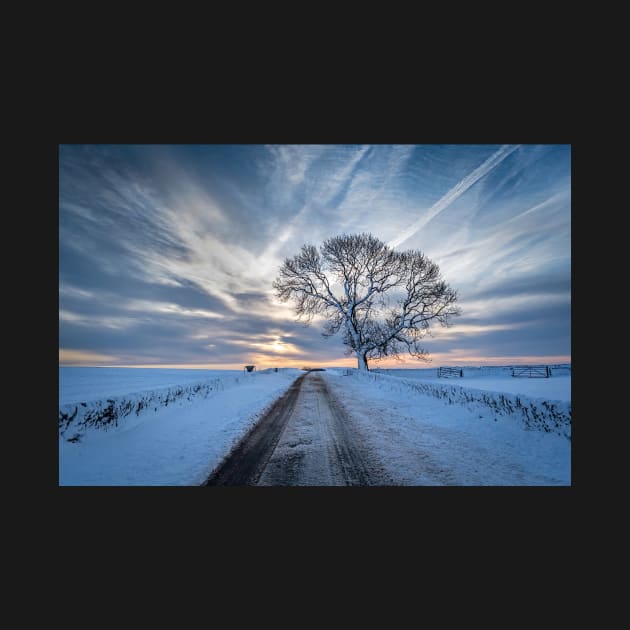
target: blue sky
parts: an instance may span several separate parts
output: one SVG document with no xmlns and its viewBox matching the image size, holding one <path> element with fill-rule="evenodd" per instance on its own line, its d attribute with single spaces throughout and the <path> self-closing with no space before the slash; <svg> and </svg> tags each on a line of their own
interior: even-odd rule
<svg viewBox="0 0 630 630">
<path fill-rule="evenodd" d="M 345 356 L 340 337 L 324 338 L 317 320 L 309 327 L 296 323 L 290 305 L 277 302 L 271 284 L 285 256 L 294 256 L 305 243 L 319 245 L 324 239 L 341 233 L 370 232 L 399 250 L 420 249 L 439 265 L 446 281 L 459 291 L 462 314 L 451 329 L 438 329 L 425 342 L 435 365 L 570 362 L 571 334 L 570 272 L 571 208 L 571 150 L 566 145 L 64 145 L 59 148 L 59 341 L 61 365 L 129 365 L 236 368 L 252 362 L 258 366 L 355 365 L 356 359 Z M 410 357 L 392 367 L 425 367 Z"/>
</svg>

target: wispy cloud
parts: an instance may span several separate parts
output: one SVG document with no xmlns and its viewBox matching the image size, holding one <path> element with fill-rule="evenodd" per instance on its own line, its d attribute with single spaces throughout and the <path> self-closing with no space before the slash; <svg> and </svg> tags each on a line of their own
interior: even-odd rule
<svg viewBox="0 0 630 630">
<path fill-rule="evenodd" d="M 224 314 L 197 308 L 187 308 L 175 303 L 157 302 L 146 300 L 132 300 L 122 306 L 127 310 L 144 312 L 149 313 L 156 313 L 180 315 L 188 317 L 195 317 L 211 319 L 223 318 Z"/>
<path fill-rule="evenodd" d="M 59 290 L 59 295 L 61 296 L 74 298 L 87 299 L 92 299 L 94 296 L 94 292 L 83 289 L 66 284 L 60 283 Z"/>
<path fill-rule="evenodd" d="M 507 324 L 458 324 L 448 327 L 438 327 L 433 330 L 432 335 L 442 341 L 459 338 L 464 336 L 471 335 L 475 336 L 484 335 L 499 331 L 513 330 L 521 327 L 521 324 L 516 322 Z"/>
<path fill-rule="evenodd" d="M 370 149 L 370 146 L 349 147 L 340 153 L 327 148 L 318 147 L 314 153 L 313 147 L 305 147 L 300 151 L 300 147 L 291 147 L 289 154 L 300 164 L 299 177 L 295 176 L 295 166 L 292 160 L 287 159 L 287 147 L 274 147 L 274 155 L 279 159 L 275 166 L 276 178 L 273 198 L 294 198 L 298 187 L 305 187 L 307 191 L 303 202 L 295 214 L 287 218 L 279 219 L 269 244 L 258 258 L 250 272 L 254 276 L 262 278 L 267 276 L 278 268 L 283 258 L 282 254 L 288 244 L 296 251 L 304 242 L 304 234 L 310 232 L 316 234 L 320 231 L 320 222 L 316 219 L 325 209 L 351 185 L 357 168 Z M 319 164 L 317 174 L 313 173 L 315 161 Z M 307 170 L 312 174 L 306 178 Z"/>
<path fill-rule="evenodd" d="M 521 145 L 504 145 L 474 170 L 461 180 L 446 193 L 425 212 L 420 218 L 394 238 L 388 242 L 390 247 L 397 247 L 421 229 L 440 213 L 448 207 L 478 181 L 499 165 L 504 160 Z"/>
<path fill-rule="evenodd" d="M 466 317 L 474 319 L 492 319 L 509 314 L 516 318 L 521 311 L 529 309 L 543 308 L 536 305 L 543 305 L 547 308 L 558 305 L 570 304 L 571 300 L 570 286 L 566 290 L 553 293 L 532 293 L 493 297 L 489 299 L 466 299 Z"/>
<path fill-rule="evenodd" d="M 548 208 L 559 202 L 568 201 L 571 195 L 570 182 L 566 181 L 566 187 L 554 194 L 550 196 L 541 202 L 536 204 L 508 219 L 505 225 L 510 225 L 534 213 Z"/>
<path fill-rule="evenodd" d="M 122 330 L 132 326 L 138 322 L 132 318 L 126 317 L 94 316 L 93 314 L 87 315 L 77 313 L 64 309 L 60 309 L 59 314 L 59 321 L 62 323 L 68 323 L 79 326 L 100 327 L 118 330 Z"/>
</svg>

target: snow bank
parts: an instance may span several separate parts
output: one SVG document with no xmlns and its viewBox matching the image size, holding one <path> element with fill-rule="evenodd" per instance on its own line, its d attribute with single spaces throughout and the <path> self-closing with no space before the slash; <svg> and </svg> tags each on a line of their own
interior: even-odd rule
<svg viewBox="0 0 630 630">
<path fill-rule="evenodd" d="M 137 417 L 147 411 L 155 411 L 178 401 L 190 401 L 194 399 L 204 399 L 226 389 L 247 383 L 261 375 L 273 373 L 272 369 L 246 374 L 236 371 L 215 371 L 209 372 L 219 375 L 194 382 L 149 390 L 152 383 L 168 380 L 177 379 L 178 375 L 171 375 L 175 370 L 164 370 L 165 374 L 160 374 L 160 369 L 139 369 L 140 374 L 132 374 L 133 368 L 111 368 L 108 374 L 103 373 L 104 383 L 97 383 L 98 375 L 91 374 L 88 380 L 90 384 L 86 389 L 83 384 L 86 369 L 82 368 L 74 377 L 75 381 L 69 379 L 65 387 L 76 395 L 77 391 L 83 388 L 84 393 L 99 391 L 109 383 L 115 388 L 125 390 L 134 385 L 122 385 L 119 380 L 129 375 L 130 382 L 142 390 L 115 396 L 108 396 L 94 400 L 62 404 L 59 408 L 58 426 L 60 437 L 72 442 L 80 440 L 82 434 L 89 428 L 101 429 L 106 431 L 118 427 L 121 422 L 128 422 L 128 417 Z M 186 370 L 179 378 L 185 380 L 193 373 L 205 373 L 201 370 Z M 66 389 L 60 389 L 60 401 L 69 398 Z M 89 368 L 95 370 L 100 368 Z"/>
<path fill-rule="evenodd" d="M 66 404 L 59 407 L 59 435 L 70 441 L 78 441 L 84 432 L 90 427 L 106 430 L 119 426 L 119 422 L 133 414 L 137 416 L 149 410 L 157 411 L 159 407 L 167 407 L 176 401 L 206 398 L 211 394 L 242 383 L 246 377 L 231 377 L 215 378 L 195 383 L 140 392 L 94 401 Z"/>
<path fill-rule="evenodd" d="M 555 433 L 571 440 L 571 401 L 549 400 L 521 395 L 471 388 L 458 385 L 437 383 L 403 378 L 372 372 L 366 375 L 360 373 L 355 369 L 346 373 L 360 379 L 367 379 L 389 385 L 393 389 L 400 387 L 428 396 L 440 399 L 448 404 L 460 404 L 472 408 L 473 406 L 482 407 L 497 415 L 514 417 L 529 429 L 543 431 L 547 433 Z"/>
</svg>

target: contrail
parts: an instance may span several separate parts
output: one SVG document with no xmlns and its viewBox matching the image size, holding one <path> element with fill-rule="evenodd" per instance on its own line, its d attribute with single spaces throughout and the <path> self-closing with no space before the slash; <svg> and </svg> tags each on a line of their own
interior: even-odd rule
<svg viewBox="0 0 630 630">
<path fill-rule="evenodd" d="M 392 248 L 401 244 L 423 227 L 464 193 L 473 185 L 497 166 L 521 145 L 504 145 L 479 166 L 459 182 L 434 204 L 428 209 L 426 213 L 387 244 Z"/>
</svg>

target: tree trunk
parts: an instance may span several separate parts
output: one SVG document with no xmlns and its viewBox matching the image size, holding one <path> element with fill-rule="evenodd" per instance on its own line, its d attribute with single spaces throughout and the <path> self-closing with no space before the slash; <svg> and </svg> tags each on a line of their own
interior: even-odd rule
<svg viewBox="0 0 630 630">
<path fill-rule="evenodd" d="M 357 352 L 358 365 L 358 369 L 362 371 L 368 371 L 368 365 L 367 358 L 361 352 Z"/>
</svg>

